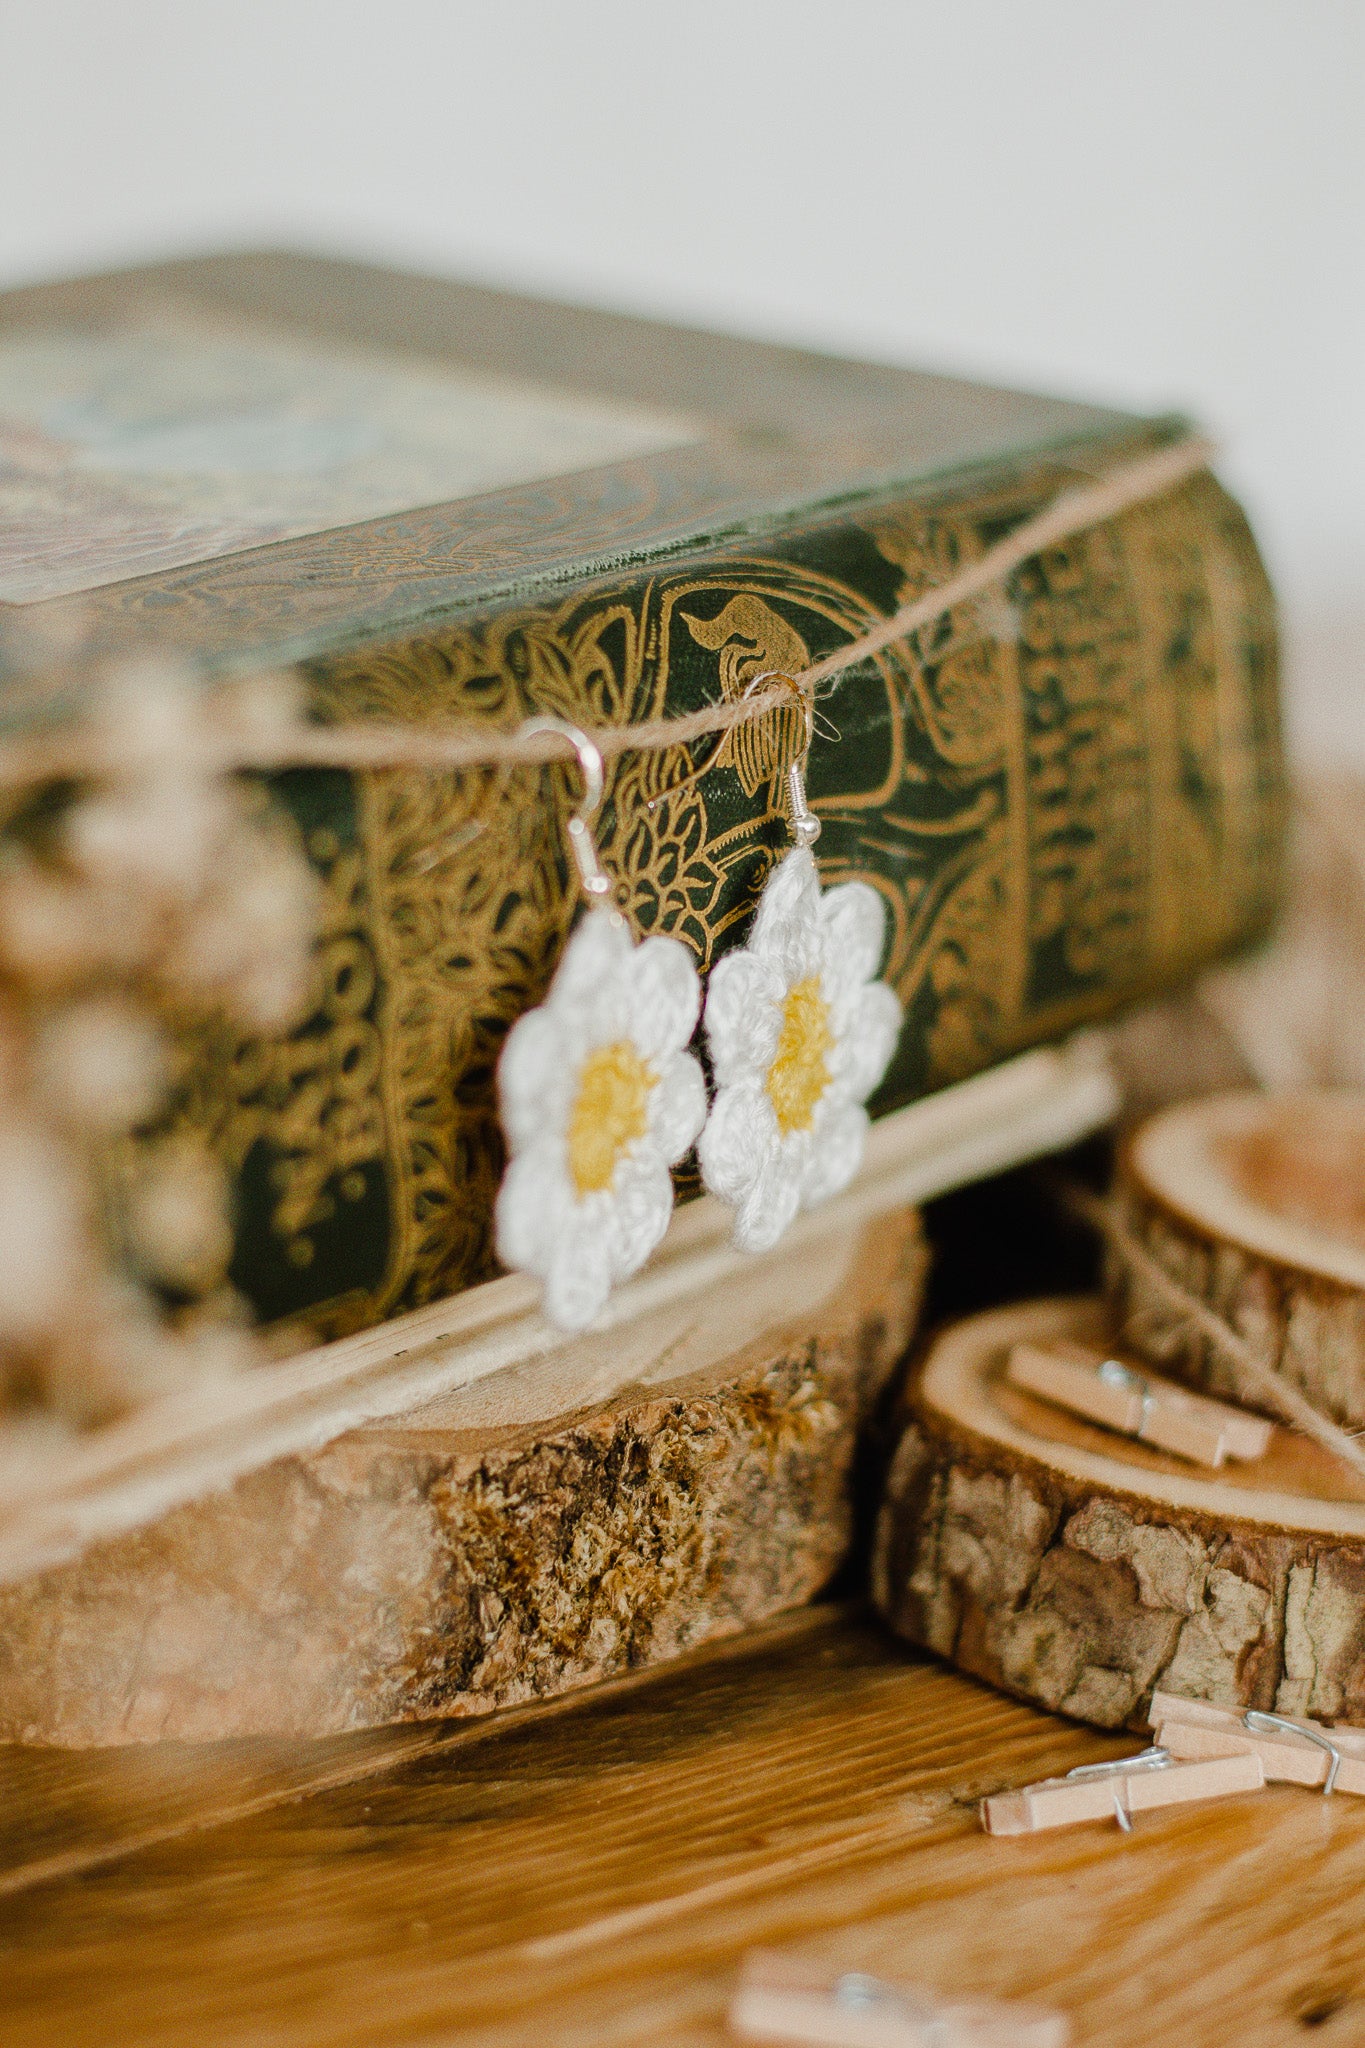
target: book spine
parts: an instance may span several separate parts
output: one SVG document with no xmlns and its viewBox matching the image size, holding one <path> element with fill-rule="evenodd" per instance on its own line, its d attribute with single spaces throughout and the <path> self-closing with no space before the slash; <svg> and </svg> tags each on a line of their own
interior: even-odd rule
<svg viewBox="0 0 1365 2048">
<path fill-rule="evenodd" d="M 1171 983 L 1260 934 L 1277 900 L 1283 801 L 1273 599 L 1245 519 L 1210 475 L 1030 560 L 995 597 L 959 607 L 908 642 L 841 674 L 823 700 L 808 776 L 826 881 L 858 876 L 877 887 L 889 911 L 888 977 L 905 1007 L 905 1030 L 873 1111 L 884 1111 Z M 490 1211 L 503 1164 L 495 1104 L 495 1060 L 510 1022 L 543 995 L 576 911 L 563 827 L 576 792 L 570 771 L 553 768 L 429 774 L 296 772 L 277 780 L 328 887 L 316 1016 L 282 1048 L 197 1044 L 178 1113 L 208 1131 L 239 1185 L 238 1283 L 268 1319 L 298 1317 L 319 1334 L 341 1334 L 491 1274 Z M 503 728 L 543 710 L 586 724 L 638 722 L 739 695 L 756 675 L 817 661 L 947 575 L 1075 479 L 1055 460 L 821 515 L 588 582 L 533 592 L 313 663 L 309 680 L 319 717 L 433 723 L 481 717 Z M 765 877 L 789 844 L 782 780 L 791 739 L 779 716 L 682 750 L 622 756 L 612 765 L 597 840 L 637 930 L 674 934 L 706 969 L 743 935 Z"/>
</svg>

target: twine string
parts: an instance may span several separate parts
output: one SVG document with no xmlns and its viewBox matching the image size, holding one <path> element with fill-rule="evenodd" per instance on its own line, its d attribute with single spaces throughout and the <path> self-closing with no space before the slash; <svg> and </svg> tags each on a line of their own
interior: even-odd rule
<svg viewBox="0 0 1365 2048">
<path fill-rule="evenodd" d="M 1318 1410 L 1296 1387 L 1258 1357 L 1246 1340 L 1215 1310 L 1170 1275 L 1127 1224 L 1115 1202 L 1096 1196 L 1072 1180 L 1057 1183 L 1059 1194 L 1067 1207 L 1098 1230 L 1130 1271 L 1180 1319 L 1196 1327 L 1232 1367 L 1240 1398 L 1264 1404 L 1290 1427 L 1311 1438 L 1358 1473 L 1365 1477 L 1365 1447 Z"/>
<path fill-rule="evenodd" d="M 790 701 L 794 688 L 813 706 L 819 688 L 1001 582 L 1033 556 L 1173 489 L 1210 462 L 1215 449 L 1206 438 L 1191 434 L 1150 453 L 1117 464 L 1091 484 L 1068 489 L 963 568 L 818 662 L 734 700 L 702 706 L 693 712 L 627 724 L 584 728 L 603 760 L 679 747 L 747 725 Z M 574 745 L 561 734 L 543 729 L 502 731 L 465 719 L 440 729 L 368 723 L 332 727 L 300 723 L 269 731 L 208 730 L 195 740 L 197 763 L 223 772 L 301 768 L 404 769 L 449 772 L 468 768 L 532 766 L 573 757 Z M 0 789 L 98 773 L 119 765 L 118 735 L 85 726 L 10 739 L 0 744 Z"/>
</svg>

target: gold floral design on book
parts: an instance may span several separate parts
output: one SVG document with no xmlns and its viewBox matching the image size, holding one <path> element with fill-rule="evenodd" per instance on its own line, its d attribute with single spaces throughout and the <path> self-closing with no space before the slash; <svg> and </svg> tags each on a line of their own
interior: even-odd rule
<svg viewBox="0 0 1365 2048">
<path fill-rule="evenodd" d="M 1208 477 L 1028 564 L 998 601 L 966 607 L 838 681 L 821 708 L 836 739 L 817 739 L 809 775 L 826 881 L 861 875 L 887 902 L 890 979 L 908 1013 L 901 1046 L 877 1106 L 890 1108 L 1143 991 L 1258 930 L 1274 902 L 1278 781 L 1272 603 L 1245 522 Z M 265 1314 L 339 1333 L 484 1277 L 492 1270 L 488 1218 L 502 1163 L 494 1106 L 494 1064 L 508 1024 L 543 994 L 576 909 L 562 830 L 576 790 L 570 769 L 430 777 L 398 772 L 277 777 L 329 888 L 316 1017 L 276 1049 L 201 1042 L 191 1049 L 179 1117 L 211 1132 L 240 1186 L 239 1281 Z M 630 575 L 317 662 L 311 677 L 317 714 L 330 721 L 486 719 L 507 727 L 537 709 L 592 723 L 625 723 L 740 694 L 753 676 L 821 657 L 985 547 L 1063 481 L 1043 466 L 986 492 L 841 514 L 769 542 Z M 742 933 L 766 874 L 787 845 L 781 774 L 801 738 L 801 716 L 778 712 L 741 736 L 612 763 L 598 832 L 603 857 L 638 928 L 679 936 L 704 968 Z"/>
</svg>

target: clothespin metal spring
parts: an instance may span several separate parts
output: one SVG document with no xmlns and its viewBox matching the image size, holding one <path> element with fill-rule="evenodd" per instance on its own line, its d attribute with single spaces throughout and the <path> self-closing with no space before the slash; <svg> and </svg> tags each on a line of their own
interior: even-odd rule
<svg viewBox="0 0 1365 2048">
<path fill-rule="evenodd" d="M 1342 1752 L 1328 1736 L 1320 1731 L 1275 1714 L 1253 1709 L 1246 1709 L 1243 1718 L 1245 1726 L 1254 1733 L 1285 1733 L 1308 1741 L 1326 1751 L 1330 1759 L 1326 1778 L 1322 1788 L 1324 1797 L 1333 1793 L 1342 1763 Z"/>
<path fill-rule="evenodd" d="M 1126 1795 L 1126 1780 L 1129 1774 L 1169 1768 L 1175 1763 L 1171 1753 L 1159 1745 L 1153 1745 L 1131 1757 L 1094 1765 L 1075 1767 L 1066 1774 L 1067 1780 L 1094 1780 L 1112 1777 L 1118 1779 L 1113 1792 L 1115 1817 L 1121 1830 L 1126 1833 L 1132 1832 L 1132 1818 Z"/>
<path fill-rule="evenodd" d="M 1150 1716 L 1159 1743 L 1183 1759 L 1206 1759 L 1252 1753 L 1260 1757 L 1267 1781 L 1321 1789 L 1325 1796 L 1337 1792 L 1365 1795 L 1365 1730 L 1350 1727 L 1328 1728 L 1312 1720 L 1249 1708 L 1231 1709 L 1159 1690 L 1153 1694 Z M 1325 1776 L 1319 1777 L 1322 1765 L 1314 1750 L 1327 1757 Z"/>
</svg>

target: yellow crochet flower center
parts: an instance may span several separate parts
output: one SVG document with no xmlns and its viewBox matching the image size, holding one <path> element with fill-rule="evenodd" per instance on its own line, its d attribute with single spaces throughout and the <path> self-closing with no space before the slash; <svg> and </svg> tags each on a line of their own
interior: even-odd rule
<svg viewBox="0 0 1365 2048">
<path fill-rule="evenodd" d="M 622 1154 L 647 1131 L 648 1098 L 659 1077 L 630 1041 L 623 1040 L 595 1050 L 584 1063 L 568 1127 L 568 1159 L 570 1176 L 579 1198 L 610 1188 Z"/>
<path fill-rule="evenodd" d="M 829 1007 L 821 995 L 819 977 L 809 977 L 792 985 L 784 999 L 778 1047 L 765 1082 L 782 1137 L 810 1129 L 816 1108 L 832 1077 L 825 1058 L 836 1043 L 829 1026 Z"/>
</svg>

